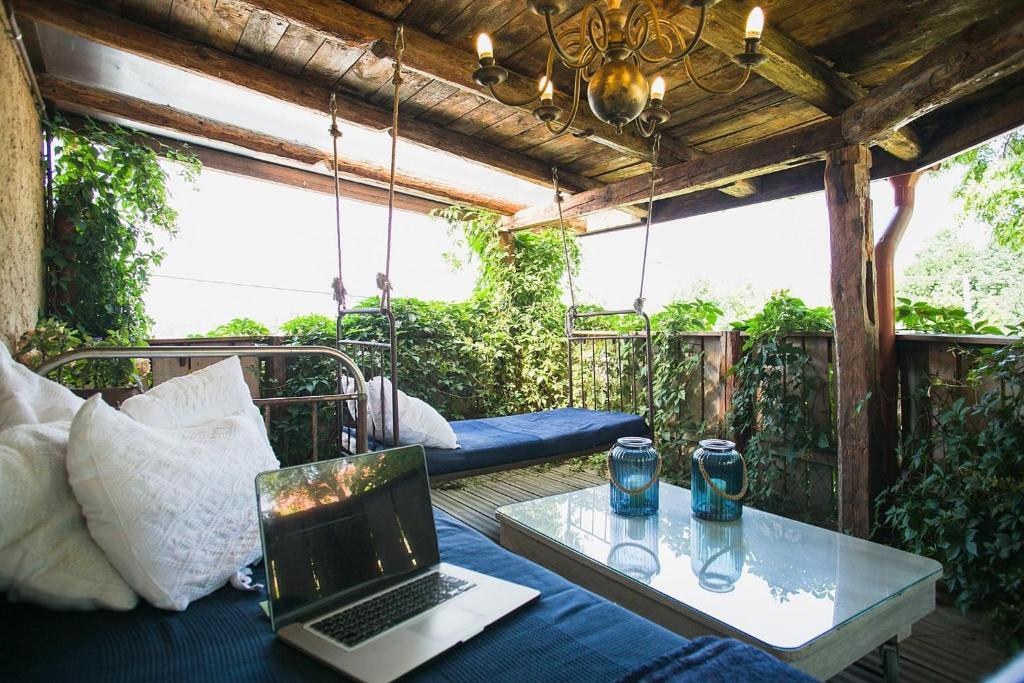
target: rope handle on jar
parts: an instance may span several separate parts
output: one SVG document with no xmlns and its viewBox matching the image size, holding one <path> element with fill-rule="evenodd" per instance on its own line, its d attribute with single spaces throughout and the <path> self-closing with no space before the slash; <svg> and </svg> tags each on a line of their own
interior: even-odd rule
<svg viewBox="0 0 1024 683">
<path fill-rule="evenodd" d="M 737 494 L 728 494 L 717 487 L 711 480 L 705 469 L 704 460 L 704 453 L 702 453 L 697 459 L 700 473 L 704 481 L 710 489 L 720 496 L 731 501 L 739 501 L 744 497 L 748 487 L 748 476 L 746 464 L 742 454 L 737 453 L 741 463 L 743 471 L 743 477 L 741 489 Z"/>
<path fill-rule="evenodd" d="M 639 487 L 631 489 L 623 486 L 617 479 L 615 475 L 611 460 L 611 453 L 609 452 L 607 461 L 608 471 L 608 477 L 611 484 L 622 493 L 631 496 L 641 494 L 650 488 L 659 481 L 660 474 L 663 460 L 661 454 L 657 454 L 657 462 L 656 469 L 651 479 L 645 484 Z"/>
</svg>

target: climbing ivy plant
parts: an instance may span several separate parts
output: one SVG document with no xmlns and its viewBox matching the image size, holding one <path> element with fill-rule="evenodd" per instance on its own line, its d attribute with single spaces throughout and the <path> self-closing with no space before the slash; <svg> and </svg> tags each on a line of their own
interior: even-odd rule
<svg viewBox="0 0 1024 683">
<path fill-rule="evenodd" d="M 165 252 L 155 246 L 157 233 L 175 234 L 178 214 L 171 206 L 167 184 L 168 171 L 162 160 L 176 161 L 175 170 L 192 182 L 201 170 L 197 157 L 154 143 L 141 133 L 131 132 L 117 126 L 101 127 L 88 120 L 83 130 L 74 130 L 59 118 L 46 124 L 53 141 L 52 181 L 53 215 L 44 255 L 49 313 L 73 325 L 84 334 L 103 337 L 114 331 L 133 339 L 144 338 L 151 325 L 142 300 L 153 268 L 161 262 Z"/>
<path fill-rule="evenodd" d="M 734 328 L 744 331 L 747 335 L 741 358 L 732 370 L 736 385 L 729 421 L 729 431 L 747 446 L 744 452 L 750 479 L 747 502 L 751 505 L 799 515 L 801 506 L 790 509 L 787 498 L 786 471 L 797 455 L 817 449 L 833 449 L 836 438 L 831 420 L 823 420 L 815 416 L 830 413 L 831 405 L 821 406 L 822 400 L 831 403 L 830 379 L 815 368 L 808 353 L 790 342 L 788 337 L 802 333 L 833 330 L 832 311 L 825 307 L 808 307 L 803 301 L 783 291 L 773 295 L 761 312 L 746 320 L 734 324 Z"/>
</svg>

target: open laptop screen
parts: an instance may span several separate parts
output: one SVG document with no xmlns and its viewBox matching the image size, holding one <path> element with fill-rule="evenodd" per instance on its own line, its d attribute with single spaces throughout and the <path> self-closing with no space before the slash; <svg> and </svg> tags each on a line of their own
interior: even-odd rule
<svg viewBox="0 0 1024 683">
<path fill-rule="evenodd" d="M 439 557 L 422 446 L 412 446 L 265 472 L 257 477 L 257 491 L 267 575 L 267 587 L 274 630 L 304 616 L 315 606 L 329 607 L 353 600 L 439 562 Z"/>
</svg>

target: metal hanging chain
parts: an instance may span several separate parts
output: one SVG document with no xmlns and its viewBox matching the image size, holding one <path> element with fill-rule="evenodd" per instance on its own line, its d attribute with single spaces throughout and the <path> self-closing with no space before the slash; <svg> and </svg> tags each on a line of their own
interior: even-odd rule
<svg viewBox="0 0 1024 683">
<path fill-rule="evenodd" d="M 562 198 L 559 184 L 557 167 L 552 167 L 552 180 L 554 192 L 554 200 L 558 208 L 559 222 L 563 247 L 565 265 L 568 281 L 572 310 L 575 311 L 577 306 L 576 301 L 569 246 L 562 209 Z"/>
<path fill-rule="evenodd" d="M 347 293 L 343 279 L 342 236 L 340 196 L 340 180 L 338 172 L 338 140 L 342 135 L 337 120 L 337 111 L 336 94 L 332 92 L 330 97 L 329 106 L 331 118 L 331 126 L 329 130 L 332 137 L 333 155 L 333 166 L 335 205 L 337 260 L 338 274 L 331 285 L 338 306 L 339 315 L 346 307 L 346 299 Z"/>
<path fill-rule="evenodd" d="M 396 29 L 395 38 L 395 56 L 394 73 L 392 79 L 393 89 L 392 125 L 390 130 L 391 140 L 391 153 L 389 187 L 388 192 L 387 238 L 386 247 L 385 270 L 377 275 L 377 284 L 381 292 L 381 309 L 390 308 L 392 287 L 390 279 L 393 236 L 393 226 L 396 168 L 397 145 L 399 130 L 400 87 L 403 81 L 401 75 L 405 45 L 403 25 L 399 24 Z"/>
<path fill-rule="evenodd" d="M 660 147 L 661 133 L 656 133 L 652 141 L 652 154 L 650 178 L 650 191 L 647 212 L 639 290 L 639 294 L 634 304 L 634 310 L 638 313 L 642 313 L 644 306 L 644 291 L 650 234 L 658 169 L 658 155 Z"/>
</svg>

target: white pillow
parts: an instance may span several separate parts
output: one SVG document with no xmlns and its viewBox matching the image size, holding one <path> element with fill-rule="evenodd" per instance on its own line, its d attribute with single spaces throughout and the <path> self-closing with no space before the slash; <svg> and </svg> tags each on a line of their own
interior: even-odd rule
<svg viewBox="0 0 1024 683">
<path fill-rule="evenodd" d="M 171 379 L 154 387 L 145 393 L 128 399 L 120 405 L 120 410 L 142 424 L 165 428 L 193 427 L 215 419 L 231 415 L 246 414 L 253 418 L 261 431 L 265 434 L 265 425 L 259 411 L 253 403 L 249 389 L 245 381 L 240 361 L 237 356 L 232 356 L 188 375 Z"/>
<path fill-rule="evenodd" d="M 421 444 L 425 447 L 448 449 L 458 448 L 457 438 L 450 424 L 431 406 L 418 398 L 412 397 L 398 390 L 399 438 L 400 445 Z M 378 439 L 393 444 L 392 395 L 392 384 L 387 378 L 375 377 L 367 383 L 368 407 L 370 422 Z M 381 399 L 383 389 L 383 412 Z"/>
<path fill-rule="evenodd" d="M 21 364 L 13 360 L 6 346 L 0 341 L 0 429 L 17 425 L 65 421 L 71 421 L 82 404 L 83 400 L 61 385 L 40 376 Z"/>
<path fill-rule="evenodd" d="M 0 431 L 0 591 L 5 591 L 9 600 L 34 602 L 50 608 L 90 610 L 100 608 L 119 610 L 132 609 L 138 603 L 137 595 L 117 572 L 89 534 L 81 509 L 69 486 L 65 464 L 69 421 L 45 424 L 16 426 Z"/>
<path fill-rule="evenodd" d="M 71 426 L 67 465 L 71 487 L 82 507 L 90 533 L 128 584 L 156 607 L 183 611 L 189 603 L 216 590 L 237 572 L 260 557 L 260 545 L 253 480 L 258 472 L 279 467 L 263 431 L 245 414 L 228 415 L 196 426 L 168 429 L 141 424 L 93 397 L 84 404 Z"/>
</svg>

